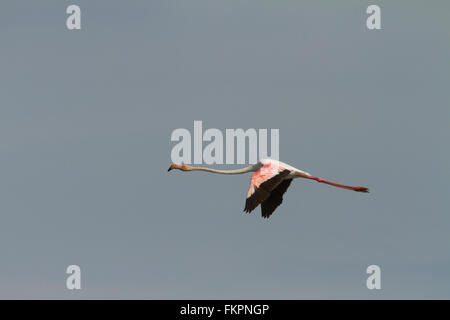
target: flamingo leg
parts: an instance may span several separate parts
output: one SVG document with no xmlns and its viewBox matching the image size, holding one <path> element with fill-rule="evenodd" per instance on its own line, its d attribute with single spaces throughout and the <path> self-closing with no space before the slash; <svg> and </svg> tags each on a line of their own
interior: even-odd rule
<svg viewBox="0 0 450 320">
<path fill-rule="evenodd" d="M 365 193 L 369 192 L 369 189 L 365 187 L 357 186 L 352 186 L 340 184 L 317 177 L 312 176 L 307 178 L 310 179 L 314 180 L 318 182 L 328 184 L 337 187 L 355 191 L 358 192 L 365 192 Z"/>
</svg>

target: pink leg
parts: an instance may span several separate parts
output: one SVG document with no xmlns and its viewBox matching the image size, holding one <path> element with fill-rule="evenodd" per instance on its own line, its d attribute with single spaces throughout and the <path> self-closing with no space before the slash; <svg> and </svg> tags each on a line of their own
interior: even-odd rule
<svg viewBox="0 0 450 320">
<path fill-rule="evenodd" d="M 322 179 L 323 178 L 316 177 L 312 176 L 314 177 L 306 177 L 309 179 L 315 180 L 315 181 L 328 184 L 337 187 L 342 188 L 359 192 L 365 192 L 365 193 L 369 192 L 369 189 L 365 187 L 356 186 L 352 186 L 344 185 L 336 183 Z"/>
</svg>

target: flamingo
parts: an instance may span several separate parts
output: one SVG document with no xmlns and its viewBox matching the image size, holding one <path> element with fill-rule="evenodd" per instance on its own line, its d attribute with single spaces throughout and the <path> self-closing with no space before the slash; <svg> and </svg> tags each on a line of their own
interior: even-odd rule
<svg viewBox="0 0 450 320">
<path fill-rule="evenodd" d="M 202 167 L 196 167 L 185 164 L 173 164 L 169 167 L 168 171 L 175 169 L 183 171 L 203 171 L 220 174 L 243 174 L 249 172 L 255 172 L 251 177 L 250 182 L 250 186 L 247 193 L 244 211 L 250 213 L 261 203 L 261 212 L 263 218 L 269 218 L 277 207 L 282 203 L 284 194 L 290 185 L 293 179 L 298 178 L 305 178 L 337 187 L 360 192 L 368 193 L 369 189 L 365 187 L 344 185 L 340 184 L 317 177 L 280 161 L 271 159 L 263 159 L 254 164 L 244 168 L 233 170 L 220 170 Z"/>
</svg>

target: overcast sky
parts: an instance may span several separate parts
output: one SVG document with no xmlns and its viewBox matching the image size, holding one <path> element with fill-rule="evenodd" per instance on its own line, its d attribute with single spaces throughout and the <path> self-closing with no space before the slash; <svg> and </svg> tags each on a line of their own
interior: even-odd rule
<svg viewBox="0 0 450 320">
<path fill-rule="evenodd" d="M 421 1 L 240 1 L 48 1 L 20 1 L 0 3 L 0 298 L 141 298 L 332 299 L 450 298 L 449 122 L 450 118 L 450 2 L 437 0 L 432 7 Z M 308 181 L 294 180 L 283 202 L 270 219 L 261 219 L 259 207 L 250 216 L 243 211 L 250 175 L 225 176 L 202 173 L 167 172 L 174 143 L 169 140 L 173 130 L 181 127 L 193 131 L 194 120 L 202 120 L 205 128 L 276 128 L 280 130 L 280 159 L 307 172 L 342 183 L 370 187 L 367 195 Z M 78 3 L 82 12 L 81 31 L 66 30 L 66 6 Z M 365 22 L 369 3 L 381 6 L 382 30 L 368 31 Z M 73 263 L 81 266 L 81 291 L 66 290 L 66 268 Z M 366 267 L 373 264 L 381 266 L 381 290 L 366 289 Z"/>
</svg>

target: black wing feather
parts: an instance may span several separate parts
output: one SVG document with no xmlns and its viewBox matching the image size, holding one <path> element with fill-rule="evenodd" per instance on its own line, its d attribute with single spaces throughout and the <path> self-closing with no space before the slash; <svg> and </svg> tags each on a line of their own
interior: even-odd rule
<svg viewBox="0 0 450 320">
<path fill-rule="evenodd" d="M 292 179 L 287 179 L 285 180 L 284 180 L 279 184 L 277 188 L 272 191 L 270 197 L 267 198 L 261 205 L 261 209 L 262 217 L 267 218 L 269 218 L 276 208 L 282 203 L 283 199 L 283 194 L 286 192 L 292 181 Z"/>
<path fill-rule="evenodd" d="M 258 205 L 265 202 L 271 196 L 271 192 L 277 188 L 283 181 L 286 176 L 290 174 L 290 170 L 284 170 L 279 173 L 273 177 L 266 181 L 261 184 L 250 197 L 246 199 L 244 211 L 249 213 L 255 209 Z M 291 180 L 293 179 L 288 179 Z"/>
</svg>

